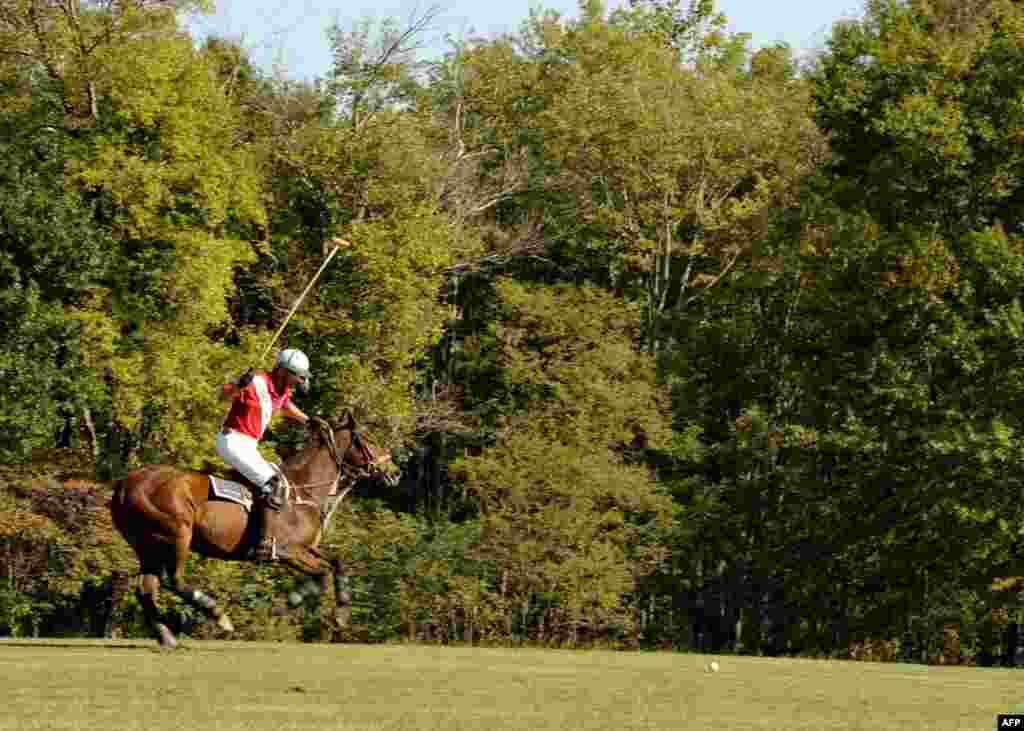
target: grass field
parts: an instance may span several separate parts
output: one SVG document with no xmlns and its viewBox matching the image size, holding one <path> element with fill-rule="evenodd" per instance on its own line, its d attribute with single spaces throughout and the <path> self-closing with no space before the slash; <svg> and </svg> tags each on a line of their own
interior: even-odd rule
<svg viewBox="0 0 1024 731">
<path fill-rule="evenodd" d="M 178 731 L 331 729 L 338 731 L 436 729 L 488 730 L 605 729 L 863 729 L 891 731 L 895 729 L 994 729 L 997 713 L 1024 712 L 1024 671 L 722 657 L 720 673 L 706 672 L 709 656 L 662 653 L 624 653 L 388 646 L 272 644 L 185 641 L 176 653 L 160 652 L 153 643 L 122 641 L 4 641 L 0 641 L 0 729 L 41 729 Z"/>
</svg>

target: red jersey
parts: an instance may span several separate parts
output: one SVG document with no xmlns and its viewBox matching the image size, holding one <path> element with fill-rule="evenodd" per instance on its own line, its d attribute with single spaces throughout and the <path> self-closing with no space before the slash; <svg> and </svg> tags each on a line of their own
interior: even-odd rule
<svg viewBox="0 0 1024 731">
<path fill-rule="evenodd" d="M 278 393 L 275 389 L 272 377 L 264 372 L 257 372 L 250 383 L 237 394 L 224 423 L 224 428 L 239 432 L 259 440 L 263 435 L 273 415 L 290 403 L 292 389 L 288 386 L 283 393 Z"/>
</svg>

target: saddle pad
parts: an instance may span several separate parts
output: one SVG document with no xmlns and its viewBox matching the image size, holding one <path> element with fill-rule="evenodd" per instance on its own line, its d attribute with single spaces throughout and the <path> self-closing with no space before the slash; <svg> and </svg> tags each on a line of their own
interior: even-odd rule
<svg viewBox="0 0 1024 731">
<path fill-rule="evenodd" d="M 218 477 L 214 475 L 210 475 L 210 484 L 212 494 L 217 498 L 230 501 L 239 504 L 247 511 L 251 510 L 253 502 L 252 496 L 250 490 L 241 484 Z"/>
</svg>

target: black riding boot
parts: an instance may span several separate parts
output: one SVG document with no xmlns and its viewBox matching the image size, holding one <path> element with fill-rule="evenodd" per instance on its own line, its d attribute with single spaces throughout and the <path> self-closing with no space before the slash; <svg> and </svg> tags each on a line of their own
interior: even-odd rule
<svg viewBox="0 0 1024 731">
<path fill-rule="evenodd" d="M 260 539 L 253 552 L 253 559 L 259 561 L 274 561 L 285 556 L 284 547 L 277 542 L 276 533 L 276 525 L 279 514 L 284 501 L 281 494 L 283 486 L 278 476 L 274 476 L 263 488 L 256 502 L 260 510 L 259 523 Z"/>
</svg>

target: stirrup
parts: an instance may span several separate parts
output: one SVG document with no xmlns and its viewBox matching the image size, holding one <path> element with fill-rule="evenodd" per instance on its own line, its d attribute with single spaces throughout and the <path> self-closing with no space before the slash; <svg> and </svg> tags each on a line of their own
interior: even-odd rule
<svg viewBox="0 0 1024 731">
<path fill-rule="evenodd" d="M 275 477 L 269 482 L 256 487 L 254 491 L 254 498 L 257 503 L 265 507 L 275 511 L 280 511 L 284 504 L 284 501 L 275 497 L 279 493 L 285 491 L 280 488 L 278 484 L 274 484 L 278 478 Z"/>
<path fill-rule="evenodd" d="M 253 560 L 273 562 L 287 557 L 286 546 L 279 546 L 276 537 L 270 539 L 269 543 L 266 541 L 262 541 L 253 549 L 252 556 Z"/>
<path fill-rule="evenodd" d="M 282 500 L 275 499 L 274 495 L 271 493 L 259 496 L 261 501 L 265 507 L 275 512 L 280 512 L 286 503 Z"/>
<path fill-rule="evenodd" d="M 259 561 L 274 561 L 277 557 L 277 550 L 276 539 L 272 538 L 269 542 L 265 540 L 261 540 L 253 549 L 252 554 L 253 559 Z"/>
</svg>

